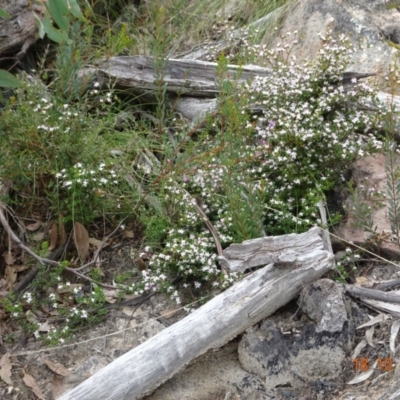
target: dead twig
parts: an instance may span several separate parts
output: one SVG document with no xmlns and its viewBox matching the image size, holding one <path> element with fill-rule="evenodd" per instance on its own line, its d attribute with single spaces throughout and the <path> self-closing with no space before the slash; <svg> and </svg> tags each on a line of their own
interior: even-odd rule
<svg viewBox="0 0 400 400">
<path fill-rule="evenodd" d="M 353 286 L 351 285 L 345 285 L 345 291 L 349 294 L 354 297 L 366 298 L 371 299 L 387 302 L 399 304 L 400 302 L 400 296 L 394 294 L 386 293 L 382 292 L 382 291 Z"/>
<path fill-rule="evenodd" d="M 383 290 L 394 288 L 392 287 L 400 286 L 400 279 L 396 279 L 385 282 L 383 282 L 377 285 L 374 289 L 376 290 L 380 290 L 385 291 Z"/>
<path fill-rule="evenodd" d="M 218 255 L 219 256 L 223 256 L 223 252 L 221 243 L 219 239 L 218 233 L 212 224 L 209 220 L 207 216 L 204 212 L 197 199 L 193 199 L 195 200 L 194 205 L 196 209 L 202 218 L 205 224 L 212 235 L 215 243 Z M 184 189 L 183 189 L 187 194 L 187 195 L 191 197 L 191 195 Z M 222 268 L 222 273 L 226 273 L 225 269 Z"/>
</svg>

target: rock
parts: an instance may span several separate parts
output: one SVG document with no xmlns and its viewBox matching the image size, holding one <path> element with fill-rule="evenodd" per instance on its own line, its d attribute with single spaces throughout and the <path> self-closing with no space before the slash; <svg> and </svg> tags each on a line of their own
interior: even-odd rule
<svg viewBox="0 0 400 400">
<path fill-rule="evenodd" d="M 343 371 L 342 364 L 346 356 L 353 346 L 354 328 L 344 298 L 342 286 L 328 279 L 321 279 L 303 290 L 298 301 L 299 307 L 304 314 L 300 322 L 286 320 L 286 324 L 277 318 L 270 318 L 263 323 L 260 328 L 253 328 L 247 331 L 239 346 L 239 359 L 243 368 L 265 380 L 266 389 L 270 390 L 279 387 L 291 388 L 298 394 L 305 390 L 321 393 L 330 393 L 337 390 L 337 384 L 333 381 L 339 377 Z"/>
<path fill-rule="evenodd" d="M 385 157 L 381 154 L 364 157 L 356 162 L 352 169 L 352 179 L 356 187 L 360 191 L 361 195 L 357 201 L 348 195 L 344 202 L 345 211 L 349 214 L 345 222 L 336 227 L 334 231 L 335 235 L 347 242 L 360 246 L 367 242 L 370 247 L 378 247 L 381 254 L 393 260 L 400 260 L 400 250 L 398 244 L 392 241 L 391 227 L 388 210 L 389 202 L 384 196 L 387 190 L 387 175 L 385 169 Z M 369 229 L 367 230 L 368 214 L 362 211 L 361 206 L 364 204 L 371 207 L 371 216 Z M 376 229 L 376 233 L 374 236 L 371 231 Z M 398 160 L 396 165 L 400 166 L 400 160 Z M 376 201 L 380 196 L 380 202 Z"/>
<path fill-rule="evenodd" d="M 331 29 L 335 35 L 342 33 L 350 38 L 353 45 L 362 47 L 351 55 L 351 65 L 346 70 L 350 71 L 370 73 L 375 71 L 380 76 L 378 80 L 382 89 L 388 86 L 384 79 L 388 73 L 392 64 L 397 58 L 397 48 L 390 42 L 399 43 L 400 39 L 400 30 L 398 23 L 400 19 L 400 13 L 395 9 L 388 9 L 381 0 L 356 0 L 349 2 L 333 0 L 307 0 L 296 3 L 295 7 L 291 7 L 286 18 L 271 46 L 275 47 L 282 42 L 279 36 L 298 30 L 299 44 L 292 45 L 294 35 L 285 38 L 284 42 L 292 47 L 291 54 L 296 56 L 297 60 L 313 60 L 324 42 L 318 35 L 326 36 Z"/>
</svg>

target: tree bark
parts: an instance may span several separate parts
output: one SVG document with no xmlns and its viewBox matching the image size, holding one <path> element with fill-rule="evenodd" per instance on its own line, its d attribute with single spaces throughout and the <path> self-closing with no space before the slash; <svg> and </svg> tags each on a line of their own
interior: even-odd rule
<svg viewBox="0 0 400 400">
<path fill-rule="evenodd" d="M 15 58 L 21 59 L 31 44 L 32 45 L 38 38 L 38 29 L 34 12 L 35 12 L 38 17 L 42 17 L 44 9 L 42 5 L 38 4 L 32 4 L 27 0 L 1 0 L 0 7 L 12 16 L 10 19 L 0 18 L 0 57 L 2 58 L 8 55 L 14 55 L 16 52 Z"/>
</svg>

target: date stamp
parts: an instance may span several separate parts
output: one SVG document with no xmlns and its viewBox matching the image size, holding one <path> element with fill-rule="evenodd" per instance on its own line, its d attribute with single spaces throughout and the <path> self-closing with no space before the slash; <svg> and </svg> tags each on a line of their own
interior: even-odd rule
<svg viewBox="0 0 400 400">
<path fill-rule="evenodd" d="M 389 372 L 393 369 L 394 365 L 392 358 L 388 357 L 386 358 L 378 358 L 377 361 L 377 366 L 380 371 L 385 371 Z M 354 368 L 357 371 L 367 371 L 370 367 L 370 361 L 367 357 L 363 357 L 361 358 L 356 358 L 353 360 Z"/>
</svg>

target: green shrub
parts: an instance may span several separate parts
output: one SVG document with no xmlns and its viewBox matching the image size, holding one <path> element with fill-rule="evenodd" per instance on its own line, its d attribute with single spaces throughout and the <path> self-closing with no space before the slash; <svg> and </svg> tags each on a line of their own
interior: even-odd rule
<svg viewBox="0 0 400 400">
<path fill-rule="evenodd" d="M 331 37 L 323 38 L 323 44 L 315 63 L 299 65 L 289 55 L 290 49 L 281 47 L 262 56 L 271 62 L 271 75 L 266 78 L 257 78 L 240 88 L 236 81 L 224 78 L 227 66 L 227 60 L 221 57 L 218 70 L 220 94 L 218 111 L 208 126 L 208 130 L 196 140 L 183 140 L 183 151 L 174 153 L 175 160 L 168 159 L 164 171 L 164 200 L 175 206 L 174 227 L 169 230 L 163 251 L 150 259 L 150 271 L 143 271 L 143 282 L 136 287 L 137 292 L 166 288 L 179 303 L 180 297 L 176 289 L 168 284 L 170 274 L 182 276 L 186 285 L 196 289 L 206 281 L 213 282 L 214 286 L 223 287 L 234 281 L 235 275 L 222 273 L 217 266 L 216 244 L 194 205 L 199 204 L 217 231 L 223 245 L 255 237 L 306 231 L 312 226 L 320 223 L 317 204 L 334 185 L 340 182 L 349 165 L 358 158 L 381 148 L 381 142 L 375 137 L 382 124 L 379 113 L 373 114 L 358 109 L 353 105 L 376 100 L 373 90 L 366 83 L 356 82 L 347 91 L 340 83 L 342 75 L 346 70 L 348 57 L 352 50 L 348 40 L 342 35 L 336 40 Z M 246 109 L 251 105 L 264 110 L 256 122 L 249 120 Z"/>
</svg>

